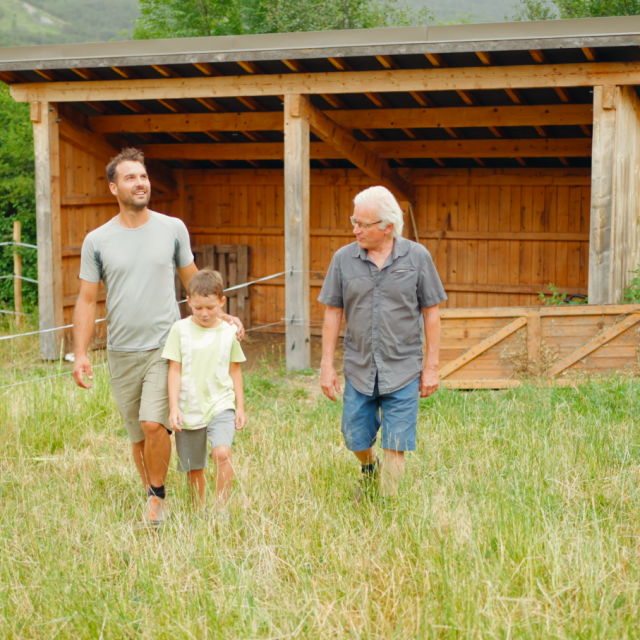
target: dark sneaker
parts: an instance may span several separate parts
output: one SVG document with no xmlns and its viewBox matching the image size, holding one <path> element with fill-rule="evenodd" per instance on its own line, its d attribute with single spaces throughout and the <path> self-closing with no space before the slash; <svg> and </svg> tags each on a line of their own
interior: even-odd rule
<svg viewBox="0 0 640 640">
<path fill-rule="evenodd" d="M 375 499 L 379 497 L 380 493 L 380 463 L 377 459 L 373 470 L 366 470 L 363 468 L 360 480 L 354 491 L 353 498 L 354 502 L 360 503 L 365 499 Z"/>
<path fill-rule="evenodd" d="M 160 527 L 166 520 L 168 515 L 168 511 L 164 502 L 165 501 L 156 496 L 149 496 L 146 507 L 146 512 L 145 519 L 148 525 L 155 527 Z"/>
</svg>

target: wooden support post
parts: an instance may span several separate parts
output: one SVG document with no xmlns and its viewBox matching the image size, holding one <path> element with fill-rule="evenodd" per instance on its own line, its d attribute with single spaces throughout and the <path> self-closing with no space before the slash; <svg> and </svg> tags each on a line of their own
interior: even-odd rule
<svg viewBox="0 0 640 640">
<path fill-rule="evenodd" d="M 540 360 L 542 335 L 541 316 L 537 311 L 533 311 L 528 314 L 527 329 L 527 350 L 529 362 L 531 364 Z"/>
<path fill-rule="evenodd" d="M 640 259 L 640 189 L 638 185 L 640 170 L 640 101 L 632 88 L 626 87 L 602 86 L 594 88 L 594 122 L 589 280 L 589 303 L 594 304 L 614 304 L 619 302 L 630 280 L 630 271 L 637 269 Z"/>
<path fill-rule="evenodd" d="M 30 104 L 34 135 L 36 204 L 38 260 L 39 324 L 41 330 L 63 325 L 61 254 L 60 203 L 60 164 L 59 155 L 58 118 L 56 106 L 45 102 L 35 102 Z M 42 359 L 58 359 L 62 332 L 50 332 L 40 334 L 40 347 Z"/>
<path fill-rule="evenodd" d="M 22 299 L 22 282 L 21 278 L 22 274 L 22 261 L 18 246 L 15 244 L 14 249 L 14 309 L 16 313 L 16 323 L 18 326 L 22 324 L 22 315 L 23 310 Z M 15 220 L 13 228 L 13 241 L 17 243 L 21 243 L 21 221 Z"/>
<path fill-rule="evenodd" d="M 310 333 L 309 320 L 310 316 L 309 255 L 310 251 L 309 234 L 310 172 L 310 133 L 308 121 L 303 116 L 302 104 L 303 95 L 285 95 L 284 147 L 285 225 L 285 267 L 287 271 L 285 278 L 286 338 L 286 365 L 288 371 L 310 368 Z"/>
</svg>

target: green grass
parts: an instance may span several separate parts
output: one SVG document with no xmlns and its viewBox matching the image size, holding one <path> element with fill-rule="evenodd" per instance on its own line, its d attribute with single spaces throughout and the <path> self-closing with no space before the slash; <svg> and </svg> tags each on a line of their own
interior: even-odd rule
<svg viewBox="0 0 640 640">
<path fill-rule="evenodd" d="M 402 497 L 396 505 L 351 502 L 359 471 L 339 436 L 340 406 L 315 395 L 311 376 L 284 377 L 273 368 L 246 376 L 249 423 L 234 445 L 237 474 L 231 531 L 223 535 L 190 515 L 183 479 L 172 467 L 168 480 L 172 517 L 159 534 L 139 530 L 144 500 L 108 384 L 107 370 L 100 368 L 92 392 L 77 390 L 69 378 L 33 383 L 0 394 L 0 638 L 637 638 L 640 618 L 639 571 L 640 491 L 638 420 L 640 401 L 637 382 L 615 378 L 570 389 L 524 387 L 508 392 L 441 392 L 420 405 L 419 450 L 410 456 Z"/>
</svg>

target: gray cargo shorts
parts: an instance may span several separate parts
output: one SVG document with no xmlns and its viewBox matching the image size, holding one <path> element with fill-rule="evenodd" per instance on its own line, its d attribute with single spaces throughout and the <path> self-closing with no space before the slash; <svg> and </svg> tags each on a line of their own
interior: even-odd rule
<svg viewBox="0 0 640 640">
<path fill-rule="evenodd" d="M 215 415 L 207 427 L 193 430 L 175 431 L 176 449 L 179 457 L 178 470 L 183 473 L 195 470 L 206 468 L 207 464 L 207 440 L 213 449 L 220 446 L 227 446 L 231 448 L 235 433 L 235 410 L 225 410 Z"/>
</svg>

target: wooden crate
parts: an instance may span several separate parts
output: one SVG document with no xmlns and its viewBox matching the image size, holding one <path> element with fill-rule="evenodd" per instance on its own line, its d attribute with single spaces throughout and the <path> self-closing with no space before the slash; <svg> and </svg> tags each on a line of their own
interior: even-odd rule
<svg viewBox="0 0 640 640">
<path fill-rule="evenodd" d="M 192 247 L 196 266 L 200 269 L 208 267 L 219 271 L 225 284 L 225 288 L 232 288 L 249 281 L 250 253 L 250 246 L 237 244 L 235 245 L 199 245 Z M 227 300 L 225 311 L 231 315 L 239 318 L 247 329 L 251 327 L 250 287 L 243 287 L 225 293 Z M 178 276 L 176 276 L 176 294 L 179 300 L 185 300 L 186 292 Z M 180 306 L 183 317 L 191 313 L 187 304 L 185 303 Z"/>
<path fill-rule="evenodd" d="M 525 378 L 545 379 L 554 384 L 570 384 L 577 379 L 592 375 L 620 372 L 638 373 L 640 305 L 587 305 L 581 306 L 491 308 L 483 309 L 446 309 L 441 312 L 442 321 L 441 362 L 440 374 L 442 387 L 464 389 L 484 388 L 499 389 L 519 386 Z"/>
</svg>

